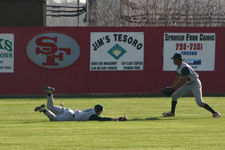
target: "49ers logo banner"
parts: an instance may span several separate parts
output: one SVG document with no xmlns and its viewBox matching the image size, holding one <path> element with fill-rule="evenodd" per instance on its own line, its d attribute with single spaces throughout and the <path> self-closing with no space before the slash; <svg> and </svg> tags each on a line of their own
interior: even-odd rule
<svg viewBox="0 0 225 150">
<path fill-rule="evenodd" d="M 35 37 L 28 43 L 27 48 L 27 54 L 31 61 L 35 63 L 37 65 L 46 68 L 53 69 L 64 68 L 71 65 L 79 58 L 80 54 L 80 48 L 76 41 L 72 38 L 64 34 L 58 33 L 45 33 L 38 35 Z"/>
</svg>

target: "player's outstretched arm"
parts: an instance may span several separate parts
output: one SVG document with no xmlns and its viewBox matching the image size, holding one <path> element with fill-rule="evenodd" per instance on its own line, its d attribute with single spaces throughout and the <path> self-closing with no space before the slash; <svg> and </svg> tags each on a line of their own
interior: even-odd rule
<svg viewBox="0 0 225 150">
<path fill-rule="evenodd" d="M 111 118 L 107 117 L 101 117 L 95 114 L 96 115 L 92 115 L 89 119 L 90 120 L 103 121 L 127 121 L 127 117 Z"/>
</svg>

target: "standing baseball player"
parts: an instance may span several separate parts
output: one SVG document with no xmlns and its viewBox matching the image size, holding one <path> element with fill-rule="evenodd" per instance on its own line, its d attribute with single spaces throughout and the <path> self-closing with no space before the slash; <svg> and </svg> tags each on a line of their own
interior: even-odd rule
<svg viewBox="0 0 225 150">
<path fill-rule="evenodd" d="M 43 88 L 44 91 L 47 95 L 47 109 L 44 104 L 35 108 L 34 111 L 37 112 L 37 111 L 42 112 L 51 120 L 49 121 L 86 121 L 90 120 L 105 121 L 127 121 L 127 118 L 125 117 L 114 118 L 102 117 L 98 116 L 102 113 L 103 109 L 103 106 L 99 104 L 97 105 L 93 108 L 82 110 L 73 110 L 69 108 L 59 107 L 61 106 L 55 106 L 54 103 L 53 93 L 55 90 L 53 87 L 47 86 Z"/>
<path fill-rule="evenodd" d="M 191 91 L 195 97 L 196 102 L 198 106 L 203 108 L 207 110 L 212 113 L 213 118 L 218 118 L 220 117 L 220 113 L 219 112 L 215 112 L 208 104 L 203 101 L 202 96 L 202 88 L 201 83 L 199 79 L 199 75 L 193 70 L 191 66 L 184 62 L 183 63 L 183 58 L 181 54 L 179 53 L 175 53 L 171 59 L 173 59 L 174 64 L 177 66 L 176 73 L 177 71 L 177 75 L 171 87 L 171 88 L 176 91 L 172 94 L 171 112 L 164 112 L 162 115 L 165 117 L 174 117 L 175 115 L 175 111 L 177 103 L 177 99 L 187 94 Z"/>
</svg>

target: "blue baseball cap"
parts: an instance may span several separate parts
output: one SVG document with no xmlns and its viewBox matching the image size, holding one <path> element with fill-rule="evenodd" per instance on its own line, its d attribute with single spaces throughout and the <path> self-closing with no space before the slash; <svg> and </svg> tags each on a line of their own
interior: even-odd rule
<svg viewBox="0 0 225 150">
<path fill-rule="evenodd" d="M 182 59 L 183 58 L 181 54 L 179 53 L 175 53 L 171 59 Z"/>
<path fill-rule="evenodd" d="M 100 112 L 103 111 L 103 106 L 99 104 L 95 105 L 94 109 L 96 112 Z"/>
</svg>

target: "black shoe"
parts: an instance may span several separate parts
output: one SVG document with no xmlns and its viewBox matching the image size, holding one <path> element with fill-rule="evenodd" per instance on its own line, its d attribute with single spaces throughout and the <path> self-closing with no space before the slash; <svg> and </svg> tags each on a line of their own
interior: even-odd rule
<svg viewBox="0 0 225 150">
<path fill-rule="evenodd" d="M 213 118 L 217 118 L 221 117 L 221 114 L 218 112 L 217 112 L 213 114 Z"/>
<path fill-rule="evenodd" d="M 42 105 L 35 108 L 34 111 L 37 112 L 37 111 L 42 112 L 45 110 L 45 104 L 42 104 Z"/>
<path fill-rule="evenodd" d="M 51 94 L 56 90 L 54 88 L 49 86 L 45 86 L 43 89 L 46 94 Z"/>
</svg>

